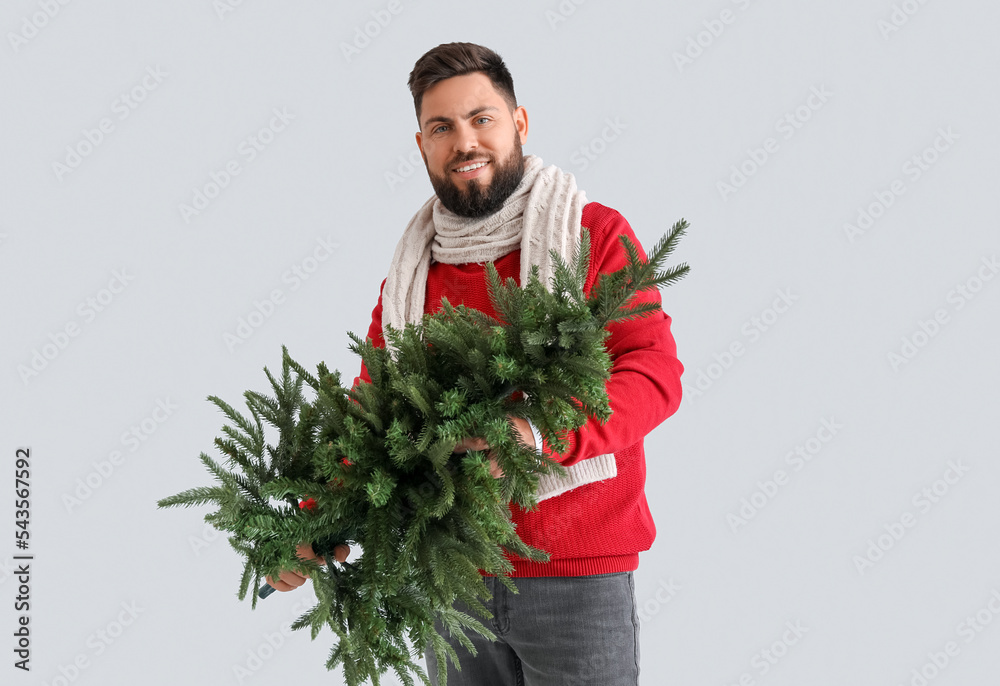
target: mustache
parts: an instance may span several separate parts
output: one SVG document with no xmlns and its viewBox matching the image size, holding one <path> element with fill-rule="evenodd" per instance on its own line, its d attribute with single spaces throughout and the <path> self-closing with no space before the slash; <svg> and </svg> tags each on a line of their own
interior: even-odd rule
<svg viewBox="0 0 1000 686">
<path fill-rule="evenodd" d="M 494 158 L 491 156 L 486 156 L 480 155 L 478 156 L 471 156 L 465 159 L 457 160 L 453 161 L 449 166 L 449 170 L 450 169 L 475 160 L 480 160 L 484 158 L 489 162 L 493 162 Z"/>
</svg>

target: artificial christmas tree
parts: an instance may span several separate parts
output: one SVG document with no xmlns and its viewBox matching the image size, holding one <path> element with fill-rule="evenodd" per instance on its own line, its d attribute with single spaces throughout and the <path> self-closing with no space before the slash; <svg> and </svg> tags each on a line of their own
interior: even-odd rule
<svg viewBox="0 0 1000 686">
<path fill-rule="evenodd" d="M 681 219 L 644 259 L 626 236 L 620 237 L 629 262 L 618 272 L 602 274 L 587 296 L 583 291 L 590 255 L 589 233 L 582 227 L 579 249 L 568 265 L 552 252 L 555 269 L 550 289 L 540 283 L 536 266 L 522 289 L 510 278 L 503 284 L 492 264 L 487 264 L 487 289 L 497 317 L 443 301 L 440 312 L 424 315 L 421 326 L 388 327 L 384 349 L 349 333 L 372 381 L 344 389 L 339 374 L 320 363 L 314 376 L 284 352 L 280 379 L 264 369 L 275 395 L 246 391 L 249 419 L 215 396 L 209 398 L 230 420 L 214 443 L 227 458 L 224 467 L 202 452 L 201 459 L 220 485 L 195 488 L 158 501 L 159 507 L 217 504 L 218 510 L 205 516 L 246 560 L 238 592 L 240 600 L 266 576 L 293 569 L 312 578 L 318 604 L 295 621 L 293 628 L 310 627 L 313 640 L 325 625 L 339 636 L 325 666 L 342 665 L 348 685 L 354 686 L 392 670 L 406 684 L 430 682 L 408 647 L 433 645 L 443 686 L 446 656 L 458 665 L 458 655 L 434 629 L 435 618 L 474 653 L 465 629 L 496 638 L 480 621 L 451 607 L 460 598 L 484 619 L 490 616 L 480 599 L 489 597 L 481 573 L 493 574 L 515 593 L 507 555 L 546 562 L 546 552 L 524 544 L 511 523 L 510 503 L 532 510 L 539 476 L 564 469 L 557 461 L 516 441 L 510 419 L 516 416 L 532 421 L 555 453 L 565 450 L 564 432 L 581 427 L 590 416 L 605 422 L 610 415 L 605 386 L 612 364 L 604 345 L 607 323 L 645 316 L 659 308 L 657 304 L 628 304 L 635 292 L 671 284 L 689 271 L 685 264 L 659 272 L 688 223 Z M 487 451 L 454 452 L 457 443 L 470 436 L 483 436 L 503 476 L 490 475 Z M 342 541 L 358 545 L 363 553 L 357 561 L 339 566 L 333 562 L 333 547 Z M 294 554 L 301 542 L 311 542 L 316 553 L 329 561 L 325 569 Z M 278 431 L 274 445 L 265 439 L 265 422 Z M 303 397 L 303 383 L 316 395 L 311 401 Z"/>
</svg>

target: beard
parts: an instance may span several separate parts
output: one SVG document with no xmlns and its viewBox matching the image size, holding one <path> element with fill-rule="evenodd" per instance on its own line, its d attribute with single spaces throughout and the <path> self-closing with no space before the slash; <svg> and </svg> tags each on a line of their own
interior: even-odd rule
<svg viewBox="0 0 1000 686">
<path fill-rule="evenodd" d="M 492 181 L 486 189 L 478 178 L 454 181 L 449 178 L 435 175 L 428 167 L 428 173 L 433 189 L 444 207 L 457 215 L 470 218 L 478 218 L 492 214 L 499 210 L 521 181 L 524 174 L 524 162 L 521 143 L 515 130 L 513 149 L 506 159 L 499 161 L 493 157 L 489 157 L 489 162 L 493 167 Z M 480 158 L 484 155 L 473 153 L 468 159 Z M 459 160 L 454 166 L 461 166 L 463 161 Z"/>
</svg>

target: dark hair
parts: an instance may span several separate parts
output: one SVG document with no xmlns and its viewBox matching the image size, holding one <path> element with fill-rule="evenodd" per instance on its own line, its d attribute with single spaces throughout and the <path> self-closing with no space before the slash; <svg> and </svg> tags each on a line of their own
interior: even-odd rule
<svg viewBox="0 0 1000 686">
<path fill-rule="evenodd" d="M 428 51 L 417 60 L 409 76 L 408 86 L 413 96 L 416 115 L 419 128 L 423 93 L 438 82 L 451 77 L 476 72 L 483 72 L 490 80 L 493 86 L 501 95 L 512 112 L 517 106 L 512 77 L 499 54 L 485 47 L 476 44 L 463 42 L 455 42 L 440 45 Z"/>
</svg>

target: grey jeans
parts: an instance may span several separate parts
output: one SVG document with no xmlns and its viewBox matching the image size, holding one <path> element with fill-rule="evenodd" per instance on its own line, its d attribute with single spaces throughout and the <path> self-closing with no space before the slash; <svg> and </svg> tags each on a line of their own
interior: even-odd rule
<svg viewBox="0 0 1000 686">
<path fill-rule="evenodd" d="M 478 651 L 475 657 L 449 635 L 438 621 L 435 628 L 455 648 L 461 667 L 460 673 L 448 660 L 447 685 L 456 686 L 637 686 L 639 670 L 639 624 L 636 611 L 632 571 L 606 574 L 570 577 L 528 577 L 512 579 L 519 592 L 515 595 L 493 577 L 484 577 L 492 597 L 485 605 L 494 617 L 486 621 L 458 599 L 454 606 L 484 623 L 499 639 L 493 643 L 474 631 L 465 630 Z M 433 649 L 428 645 L 424 652 L 431 683 L 437 684 L 437 665 Z"/>
</svg>

